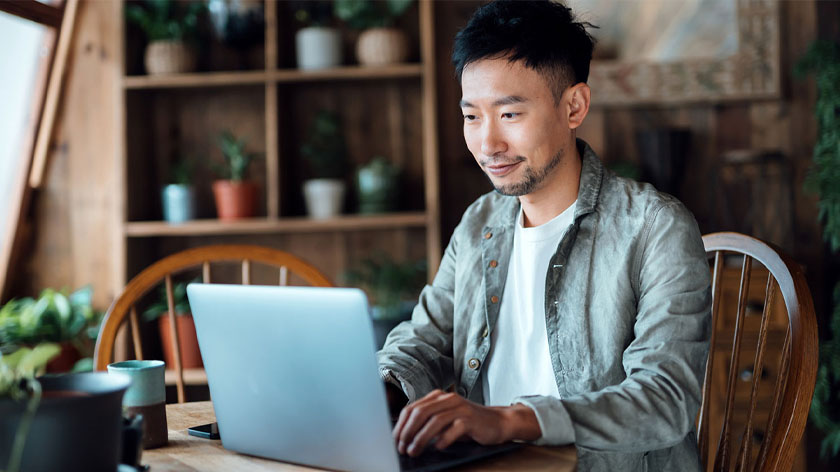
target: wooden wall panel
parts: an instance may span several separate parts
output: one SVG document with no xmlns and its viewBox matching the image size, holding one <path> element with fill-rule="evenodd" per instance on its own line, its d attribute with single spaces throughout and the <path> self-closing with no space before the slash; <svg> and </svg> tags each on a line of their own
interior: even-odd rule
<svg viewBox="0 0 840 472">
<path fill-rule="evenodd" d="M 50 166 L 43 189 L 37 194 L 33 203 L 36 222 L 32 253 L 22 258 L 25 262 L 24 274 L 12 295 L 34 295 L 44 287 L 75 288 L 88 284 L 94 286 L 94 304 L 100 308 L 107 307 L 113 296 L 111 289 L 112 264 L 111 258 L 114 194 L 113 167 L 117 130 L 115 126 L 117 65 L 116 60 L 116 2 L 85 2 L 80 3 L 75 37 L 69 59 L 64 95 L 57 117 L 57 125 L 49 151 Z"/>
</svg>

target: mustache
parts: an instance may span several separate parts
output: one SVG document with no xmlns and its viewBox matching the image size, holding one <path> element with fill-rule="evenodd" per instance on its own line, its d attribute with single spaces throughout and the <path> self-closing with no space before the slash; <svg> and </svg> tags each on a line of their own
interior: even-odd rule
<svg viewBox="0 0 840 472">
<path fill-rule="evenodd" d="M 480 165 L 483 167 L 512 165 L 522 161 L 527 160 L 522 156 L 516 156 L 508 158 L 509 157 L 500 156 L 502 157 L 492 157 L 494 158 L 480 160 Z"/>
</svg>

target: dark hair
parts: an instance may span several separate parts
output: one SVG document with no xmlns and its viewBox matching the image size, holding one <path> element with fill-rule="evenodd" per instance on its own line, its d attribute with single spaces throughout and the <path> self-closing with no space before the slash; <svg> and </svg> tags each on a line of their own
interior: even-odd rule
<svg viewBox="0 0 840 472">
<path fill-rule="evenodd" d="M 557 100 L 568 86 L 587 81 L 595 40 L 586 30 L 592 24 L 576 22 L 571 10 L 563 5 L 549 0 L 526 1 L 498 0 L 478 8 L 466 26 L 456 34 L 452 58 L 457 80 L 461 81 L 464 68 L 471 63 L 481 59 L 507 57 L 511 63 L 522 59 L 525 65 L 545 76 Z"/>
</svg>

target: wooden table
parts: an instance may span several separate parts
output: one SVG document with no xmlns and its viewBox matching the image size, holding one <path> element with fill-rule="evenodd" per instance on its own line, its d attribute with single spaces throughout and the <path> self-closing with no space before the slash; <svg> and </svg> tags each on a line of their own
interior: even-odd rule
<svg viewBox="0 0 840 472">
<path fill-rule="evenodd" d="M 211 402 L 194 402 L 192 403 L 167 405 L 167 419 L 169 430 L 169 444 L 162 448 L 147 450 L 143 452 L 142 463 L 151 465 L 150 472 L 175 471 L 283 471 L 285 472 L 318 470 L 311 468 L 268 460 L 240 454 L 222 448 L 221 442 L 197 438 L 187 434 L 186 427 L 214 422 L 215 416 Z M 522 449 L 514 452 L 453 469 L 460 472 L 497 471 L 535 471 L 569 472 L 575 470 L 576 460 L 576 452 L 573 446 L 551 448 L 545 447 L 527 446 Z"/>
</svg>

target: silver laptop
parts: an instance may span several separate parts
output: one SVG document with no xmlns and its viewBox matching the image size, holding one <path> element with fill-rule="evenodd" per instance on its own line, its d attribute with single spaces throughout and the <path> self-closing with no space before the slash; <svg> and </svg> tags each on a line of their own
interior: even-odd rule
<svg viewBox="0 0 840 472">
<path fill-rule="evenodd" d="M 190 284 L 187 289 L 222 443 L 226 449 L 257 456 L 331 469 L 361 471 L 437 470 L 509 450 L 517 445 L 488 448 L 474 444 L 471 450 L 435 451 L 415 459 L 399 456 L 393 441 L 384 385 L 379 376 L 367 299 L 361 290 L 344 288 L 282 287 Z"/>
</svg>

